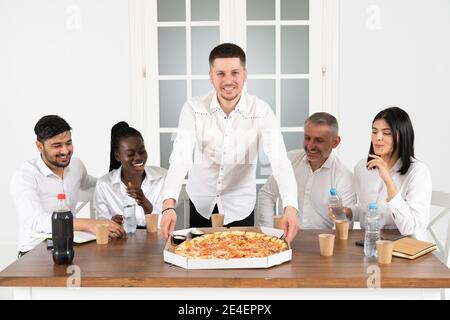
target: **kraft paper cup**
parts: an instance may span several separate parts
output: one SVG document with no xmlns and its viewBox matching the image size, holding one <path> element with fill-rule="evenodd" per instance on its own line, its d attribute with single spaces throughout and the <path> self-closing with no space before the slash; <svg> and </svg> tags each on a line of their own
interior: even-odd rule
<svg viewBox="0 0 450 320">
<path fill-rule="evenodd" d="M 341 240 L 346 240 L 348 239 L 349 225 L 349 221 L 347 220 L 336 220 L 335 222 L 336 228 L 337 238 Z"/>
<path fill-rule="evenodd" d="M 277 229 L 283 229 L 282 222 L 282 220 L 283 216 L 281 215 L 275 215 L 274 218 L 274 227 Z"/>
<path fill-rule="evenodd" d="M 333 256 L 334 245 L 335 235 L 333 234 L 319 234 L 319 236 L 320 254 L 323 256 Z"/>
<path fill-rule="evenodd" d="M 223 227 L 224 225 L 224 214 L 212 214 L 211 217 L 212 227 Z"/>
<path fill-rule="evenodd" d="M 109 237 L 108 236 L 108 226 L 106 225 L 98 225 L 96 229 L 96 243 L 99 244 L 103 245 L 104 244 L 108 244 Z"/>
<path fill-rule="evenodd" d="M 151 233 L 153 232 L 157 232 L 158 228 L 158 219 L 159 215 L 157 214 L 149 214 L 145 216 L 146 220 L 146 224 L 147 232 Z"/>
<path fill-rule="evenodd" d="M 393 242 L 388 240 L 377 240 L 376 243 L 377 253 L 377 257 L 378 263 L 383 264 L 390 264 L 392 260 Z"/>
</svg>

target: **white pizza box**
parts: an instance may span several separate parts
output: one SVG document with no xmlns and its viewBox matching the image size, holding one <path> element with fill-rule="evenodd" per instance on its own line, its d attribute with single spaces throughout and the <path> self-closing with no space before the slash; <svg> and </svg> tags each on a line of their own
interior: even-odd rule
<svg viewBox="0 0 450 320">
<path fill-rule="evenodd" d="M 225 259 L 193 259 L 181 256 L 174 252 L 175 247 L 169 238 L 167 242 L 163 253 L 165 262 L 187 269 L 220 269 L 243 268 L 268 268 L 292 260 L 292 250 L 289 246 L 289 249 L 279 253 L 263 258 L 247 258 Z M 234 227 L 228 228 L 223 227 L 219 228 L 196 228 L 208 233 L 219 231 L 233 231 L 237 230 L 258 232 L 273 236 L 280 237 L 283 235 L 283 230 L 266 227 Z M 185 229 L 174 231 L 173 235 L 183 235 L 188 236 L 193 227 L 188 229 Z"/>
</svg>

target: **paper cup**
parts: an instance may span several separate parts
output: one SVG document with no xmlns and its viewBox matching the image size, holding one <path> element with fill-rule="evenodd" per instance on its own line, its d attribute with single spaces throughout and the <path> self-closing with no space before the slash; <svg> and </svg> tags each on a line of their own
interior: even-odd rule
<svg viewBox="0 0 450 320">
<path fill-rule="evenodd" d="M 390 264 L 392 260 L 393 242 L 388 240 L 377 240 L 376 243 L 377 253 L 377 257 L 378 263 L 383 264 Z"/>
<path fill-rule="evenodd" d="M 337 238 L 341 240 L 346 240 L 348 239 L 349 225 L 349 221 L 347 220 L 336 220 L 335 222 L 336 228 Z"/>
<path fill-rule="evenodd" d="M 283 216 L 281 215 L 275 215 L 274 218 L 274 227 L 277 229 L 283 229 L 282 222 L 282 220 Z"/>
<path fill-rule="evenodd" d="M 212 227 L 223 227 L 224 225 L 224 214 L 212 214 L 211 217 Z"/>
<path fill-rule="evenodd" d="M 158 228 L 158 219 L 159 215 L 157 214 L 148 214 L 145 216 L 146 220 L 146 224 L 147 232 L 151 233 L 153 232 L 157 232 Z"/>
<path fill-rule="evenodd" d="M 335 235 L 333 234 L 319 234 L 319 236 L 320 254 L 323 256 L 333 256 L 334 245 Z"/>
<path fill-rule="evenodd" d="M 96 229 L 96 240 L 97 244 L 102 244 L 100 245 L 107 244 L 108 244 L 109 237 L 108 236 L 108 226 L 106 225 L 98 225 Z"/>
</svg>

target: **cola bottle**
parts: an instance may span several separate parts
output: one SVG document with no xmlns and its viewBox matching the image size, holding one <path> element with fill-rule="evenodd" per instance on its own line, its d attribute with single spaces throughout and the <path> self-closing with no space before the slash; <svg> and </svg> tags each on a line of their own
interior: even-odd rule
<svg viewBox="0 0 450 320">
<path fill-rule="evenodd" d="M 58 202 L 56 210 L 52 213 L 52 222 L 53 258 L 55 264 L 70 264 L 73 260 L 74 256 L 73 241 L 74 237 L 73 224 L 73 215 L 70 209 L 65 202 L 66 195 L 63 193 L 57 195 Z"/>
</svg>

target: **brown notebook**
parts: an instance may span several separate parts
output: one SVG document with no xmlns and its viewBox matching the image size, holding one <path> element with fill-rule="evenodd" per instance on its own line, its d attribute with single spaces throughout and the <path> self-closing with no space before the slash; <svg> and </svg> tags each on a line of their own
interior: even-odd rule
<svg viewBox="0 0 450 320">
<path fill-rule="evenodd" d="M 393 256 L 395 256 L 410 259 L 412 260 L 436 249 L 436 245 L 432 243 L 423 241 L 417 240 L 411 237 L 405 237 L 394 242 L 393 251 Z"/>
</svg>

